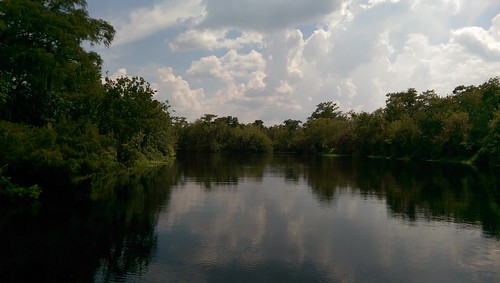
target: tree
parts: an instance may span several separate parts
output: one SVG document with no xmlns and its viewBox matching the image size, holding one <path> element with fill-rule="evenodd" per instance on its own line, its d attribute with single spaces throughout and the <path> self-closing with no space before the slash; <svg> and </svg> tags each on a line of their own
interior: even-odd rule
<svg viewBox="0 0 500 283">
<path fill-rule="evenodd" d="M 104 134 L 110 135 L 117 141 L 117 145 L 119 160 L 127 162 L 132 161 L 143 157 L 147 159 L 155 159 L 167 156 L 173 155 L 176 148 L 176 136 L 170 115 L 168 102 L 160 102 L 152 98 L 155 92 L 143 78 L 137 77 L 123 77 L 115 80 L 107 78 L 104 86 L 106 90 L 105 94 L 100 103 L 97 120 L 100 131 Z"/>
<path fill-rule="evenodd" d="M 496 77 L 491 79 L 479 86 L 470 86 L 466 87 L 462 86 L 456 88 L 453 92 L 455 94 L 453 97 L 460 111 L 465 111 L 469 117 L 470 128 L 468 132 L 468 138 L 470 142 L 471 151 L 479 151 L 483 146 L 483 141 L 488 132 L 488 123 L 494 117 L 494 113 L 500 108 L 500 78 Z"/>
<path fill-rule="evenodd" d="M 309 122 L 313 120 L 321 118 L 332 119 L 336 118 L 341 116 L 341 111 L 338 111 L 339 107 L 336 102 L 328 101 L 330 102 L 323 102 L 318 104 L 316 109 L 311 115 L 308 119 L 308 123 Z"/>
<path fill-rule="evenodd" d="M 417 143 L 417 139 L 421 134 L 419 129 L 414 121 L 409 114 L 405 114 L 400 117 L 400 119 L 393 121 L 388 124 L 388 141 L 390 145 L 391 155 L 393 157 L 413 157 Z"/>
<path fill-rule="evenodd" d="M 228 126 L 228 127 L 235 128 L 239 126 L 238 118 L 236 117 L 231 116 L 228 116 L 224 117 L 216 118 L 214 122 L 217 123 L 224 124 Z"/>
<path fill-rule="evenodd" d="M 389 121 L 394 121 L 402 118 L 402 117 L 406 112 L 411 118 L 415 112 L 417 108 L 417 91 L 413 88 L 409 88 L 406 92 L 402 92 L 392 93 L 387 94 L 386 109 L 387 117 Z"/>
<path fill-rule="evenodd" d="M 257 126 L 252 125 L 248 125 L 241 128 L 234 129 L 234 142 L 232 146 L 233 150 L 241 152 L 250 152 L 254 153 L 261 152 L 271 152 L 273 148 L 271 139 Z"/>
<path fill-rule="evenodd" d="M 500 109 L 495 112 L 493 117 L 490 121 L 488 125 L 488 133 L 486 137 L 485 137 L 484 153 L 487 157 L 489 162 L 492 164 L 500 164 Z"/>
<path fill-rule="evenodd" d="M 353 145 L 355 153 L 362 155 L 381 154 L 383 147 L 384 134 L 386 130 L 386 122 L 383 117 L 381 108 L 380 109 L 370 114 L 365 112 L 351 114 L 353 126 Z"/>
<path fill-rule="evenodd" d="M 261 120 L 255 120 L 252 124 L 252 125 L 257 127 L 261 129 L 264 128 L 264 122 Z"/>
<path fill-rule="evenodd" d="M 86 51 L 82 46 L 82 42 L 88 42 L 92 45 L 99 44 L 109 45 L 114 36 L 115 30 L 106 21 L 90 18 L 86 9 L 86 0 L 2 0 L 0 4 L 0 63 L 0 83 L 5 89 L 0 92 L 0 118 L 16 122 L 20 122 L 35 125 L 43 125 L 49 122 L 53 122 L 65 116 L 70 108 L 72 98 L 67 95 L 89 91 L 89 85 L 95 86 L 100 80 L 101 58 L 94 52 Z"/>
<path fill-rule="evenodd" d="M 218 152 L 227 149 L 232 142 L 233 138 L 233 129 L 237 128 L 239 124 L 236 118 L 230 116 L 226 117 L 217 118 L 217 115 L 211 114 L 206 114 L 184 128 L 182 139 L 180 142 L 181 150 L 200 152 Z"/>
</svg>

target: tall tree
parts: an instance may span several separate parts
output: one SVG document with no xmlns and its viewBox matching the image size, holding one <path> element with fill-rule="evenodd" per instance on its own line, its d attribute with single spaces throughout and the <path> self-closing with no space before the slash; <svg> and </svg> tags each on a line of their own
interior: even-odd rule
<svg viewBox="0 0 500 283">
<path fill-rule="evenodd" d="M 323 102 L 318 104 L 316 109 L 311 115 L 308 119 L 308 122 L 321 118 L 332 119 L 336 118 L 341 116 L 342 113 L 339 109 L 339 107 L 336 102 L 328 101 L 330 102 Z"/>
<path fill-rule="evenodd" d="M 65 95 L 87 91 L 89 85 L 98 82 L 100 78 L 101 58 L 94 52 L 87 51 L 81 46 L 84 41 L 92 45 L 101 43 L 107 46 L 111 43 L 115 32 L 112 26 L 105 21 L 91 18 L 86 9 L 86 0 L 1 0 L 0 5 L 0 83 L 2 86 L 0 104 L 0 119 L 37 125 L 42 125 L 52 122 L 65 115 L 71 100 Z"/>
</svg>

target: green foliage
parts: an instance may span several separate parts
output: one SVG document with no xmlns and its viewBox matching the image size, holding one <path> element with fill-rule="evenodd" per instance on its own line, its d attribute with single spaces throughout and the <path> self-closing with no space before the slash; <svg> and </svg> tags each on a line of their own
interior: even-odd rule
<svg viewBox="0 0 500 283">
<path fill-rule="evenodd" d="M 354 113 L 351 114 L 353 127 L 352 134 L 353 132 L 353 153 L 364 156 L 375 155 L 380 155 L 385 147 L 385 134 L 387 131 L 388 123 L 383 116 L 381 110 L 378 110 L 371 114 L 364 112 L 358 114 Z"/>
<path fill-rule="evenodd" d="M 351 112 L 346 115 L 339 111 L 335 102 L 320 103 L 302 127 L 298 121 L 288 119 L 282 124 L 264 130 L 273 141 L 275 151 L 286 151 L 366 155 L 376 155 L 397 158 L 463 160 L 468 160 L 474 157 L 473 162 L 482 163 L 498 164 L 498 109 L 500 109 L 500 78 L 493 78 L 479 86 L 457 87 L 451 96 L 441 97 L 431 90 L 425 91 L 419 94 L 412 87 L 406 91 L 387 94 L 386 106 L 371 113 L 357 113 Z"/>
<path fill-rule="evenodd" d="M 387 119 L 390 121 L 394 121 L 402 118 L 403 114 L 407 114 L 412 118 L 417 108 L 417 90 L 411 88 L 404 92 L 390 93 L 386 95 L 387 97 L 385 110 L 387 114 Z"/>
<path fill-rule="evenodd" d="M 251 152 L 255 153 L 260 152 L 271 152 L 273 149 L 273 143 L 271 139 L 257 126 L 250 125 L 243 128 L 239 128 L 235 129 L 234 138 L 234 143 L 232 149 L 239 152 Z"/>
<path fill-rule="evenodd" d="M 229 150 L 234 142 L 235 129 L 240 127 L 239 123 L 231 116 L 219 118 L 215 115 L 211 114 L 205 114 L 204 116 L 192 123 L 186 126 L 184 130 L 184 134 L 180 143 L 180 150 L 183 151 L 206 152 L 217 152 Z"/>
<path fill-rule="evenodd" d="M 317 105 L 316 110 L 312 113 L 304 127 L 305 143 L 309 146 L 306 146 L 306 151 L 311 151 L 317 153 L 344 153 L 351 152 L 352 150 L 349 145 L 352 138 L 352 128 L 346 117 L 342 112 L 338 110 L 339 106 L 334 102 L 325 102 Z"/>
<path fill-rule="evenodd" d="M 240 125 L 235 118 L 230 116 L 219 118 L 212 114 L 206 114 L 192 124 L 181 119 L 176 128 L 179 135 L 179 150 L 184 151 L 207 152 L 232 151 L 243 151 L 252 152 L 259 151 L 256 146 L 258 139 L 267 144 L 267 139 L 271 139 L 274 152 L 298 152 L 302 153 L 358 155 L 364 156 L 371 155 L 395 158 L 424 159 L 439 159 L 463 161 L 470 160 L 477 163 L 492 164 L 499 164 L 499 133 L 500 81 L 497 77 L 479 86 L 457 87 L 451 96 L 440 97 L 432 89 L 419 94 L 415 89 L 411 88 L 406 91 L 387 94 L 387 106 L 370 113 L 363 112 L 359 113 L 351 112 L 345 114 L 338 110 L 339 106 L 334 102 L 320 103 L 304 125 L 300 120 L 287 119 L 281 124 L 266 128 L 260 119 L 249 125 Z"/>
<path fill-rule="evenodd" d="M 492 119 L 488 122 L 488 133 L 484 139 L 484 146 L 480 153 L 484 156 L 481 156 L 491 163 L 494 164 L 500 165 L 500 110 L 496 110 L 494 114 Z"/>
<path fill-rule="evenodd" d="M 334 141 L 335 135 L 339 129 L 338 124 L 334 120 L 325 118 L 318 118 L 310 122 L 309 121 L 305 130 L 305 134 L 312 151 L 318 153 L 331 153 L 334 149 Z"/>
<path fill-rule="evenodd" d="M 330 102 L 323 102 L 319 104 L 318 104 L 316 109 L 311 115 L 308 119 L 308 122 L 321 118 L 330 119 L 334 119 L 338 117 L 343 113 L 337 109 L 339 109 L 339 107 L 336 102 L 328 101 Z"/>
<path fill-rule="evenodd" d="M 239 123 L 237 118 L 230 116 L 217 118 L 217 116 L 212 114 L 206 114 L 192 123 L 184 123 L 183 118 L 177 123 L 179 132 L 179 151 L 190 152 L 203 152 L 207 153 L 235 151 L 236 152 L 270 152 L 273 148 L 273 142 L 270 137 L 266 134 L 265 129 L 262 123 L 243 125 Z"/>
<path fill-rule="evenodd" d="M 29 187 L 22 187 L 11 182 L 10 178 L 3 176 L 0 169 L 0 204 L 5 200 L 12 202 L 26 201 L 29 202 L 34 201 L 38 199 L 41 193 L 41 189 L 38 185 L 34 185 Z"/>
<path fill-rule="evenodd" d="M 302 125 L 301 127 L 302 122 L 299 120 L 286 119 L 281 125 L 271 127 L 268 131 L 268 134 L 273 141 L 273 147 L 275 151 L 280 152 L 292 152 L 303 151 L 303 147 L 304 133 Z"/>
<path fill-rule="evenodd" d="M 75 125 L 66 123 L 60 124 L 53 128 L 38 128 L 30 126 L 11 123 L 4 121 L 0 121 L 0 147 L 4 148 L 4 153 L 0 158 L 0 164 L 8 164 L 7 169 L 14 169 L 20 167 L 28 167 L 36 172 L 40 172 L 47 168 L 58 168 L 56 169 L 72 176 L 91 174 L 98 172 L 104 172 L 116 166 L 116 151 L 113 146 L 110 138 L 100 135 L 95 127 L 88 123 L 84 123 Z"/>
<path fill-rule="evenodd" d="M 413 119 L 410 118 L 409 115 L 403 115 L 397 120 L 391 122 L 388 126 L 387 133 L 388 139 L 390 146 L 390 153 L 392 157 L 404 157 L 413 156 L 416 145 L 417 139 L 420 135 L 419 129 Z"/>
<path fill-rule="evenodd" d="M 65 94 L 87 92 L 90 85 L 94 85 L 100 80 L 100 71 L 101 59 L 95 52 L 87 52 L 81 45 L 85 40 L 91 44 L 102 44 L 109 45 L 114 35 L 114 28 L 105 21 L 90 18 L 86 9 L 86 1 L 80 0 L 45 1 L 37 0 L 5 0 L 0 2 L 0 63 L 0 79 L 2 87 L 0 103 L 0 119 L 37 125 L 44 125 L 50 122 L 58 121 L 68 115 L 69 106 L 71 99 Z"/>
<path fill-rule="evenodd" d="M 104 86 L 105 92 L 97 108 L 97 122 L 101 132 L 114 138 L 119 161 L 129 166 L 142 159 L 151 160 L 169 157 L 175 154 L 177 137 L 172 124 L 172 120 L 168 111 L 169 105 L 153 99 L 155 92 L 143 78 L 135 77 L 123 77 L 115 80 L 107 79 Z"/>
<path fill-rule="evenodd" d="M 27 183 L 34 182 L 52 185 L 52 180 L 65 179 L 63 183 L 76 182 L 99 173 L 104 173 L 154 160 L 163 160 L 175 154 L 177 137 L 168 109 L 169 105 L 153 99 L 154 92 L 148 83 L 139 77 L 101 81 L 101 58 L 96 53 L 87 51 L 82 47 L 82 43 L 109 45 L 115 33 L 114 28 L 105 21 L 90 18 L 86 9 L 86 0 L 43 1 L 39 0 L 0 0 L 0 82 L 0 146 L 3 152 L 0 156 L 0 165 L 6 168 L 5 174 L 13 176 L 29 170 L 33 180 L 23 180 Z M 19 192 L 19 188 L 9 184 L 9 191 L 12 196 Z M 1 179 L 7 184 L 8 179 Z"/>
</svg>

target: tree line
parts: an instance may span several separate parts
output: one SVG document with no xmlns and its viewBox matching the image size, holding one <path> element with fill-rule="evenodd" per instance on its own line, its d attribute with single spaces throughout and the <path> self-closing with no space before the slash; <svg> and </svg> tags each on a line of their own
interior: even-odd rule
<svg viewBox="0 0 500 283">
<path fill-rule="evenodd" d="M 183 151 L 208 152 L 231 151 L 264 152 L 286 152 L 314 154 L 331 154 L 369 156 L 426 160 L 450 160 L 495 165 L 500 164 L 500 77 L 495 77 L 478 86 L 457 86 L 450 95 L 440 96 L 431 90 L 419 93 L 411 87 L 405 91 L 386 94 L 386 106 L 371 112 L 341 112 L 336 102 L 331 101 L 318 104 L 316 110 L 304 121 L 288 119 L 281 124 L 265 128 L 261 119 L 249 124 L 240 124 L 235 116 L 219 117 L 212 114 L 206 114 L 192 123 L 186 123 L 184 119 L 176 119 L 175 123 L 179 138 L 178 150 Z"/>
<path fill-rule="evenodd" d="M 336 102 L 325 102 L 318 104 L 317 108 L 305 122 L 288 119 L 281 124 L 268 127 L 260 120 L 247 124 L 240 123 L 237 117 L 206 114 L 193 122 L 187 122 L 185 118 L 172 116 L 168 102 L 153 100 L 155 92 L 142 77 L 102 78 L 102 60 L 98 54 L 82 47 L 82 43 L 110 45 L 116 32 L 108 22 L 89 17 L 85 0 L 2 0 L 0 4 L 0 155 L 0 194 L 15 199 L 36 198 L 40 193 L 40 187 L 50 187 L 81 182 L 97 174 L 122 170 L 168 159 L 179 152 L 286 152 L 324 154 L 374 155 L 398 158 L 471 160 L 482 164 L 500 164 L 500 78 L 493 78 L 478 86 L 458 86 L 450 96 L 441 97 L 431 90 L 419 94 L 415 89 L 387 94 L 386 106 L 371 113 L 340 112 Z"/>
</svg>

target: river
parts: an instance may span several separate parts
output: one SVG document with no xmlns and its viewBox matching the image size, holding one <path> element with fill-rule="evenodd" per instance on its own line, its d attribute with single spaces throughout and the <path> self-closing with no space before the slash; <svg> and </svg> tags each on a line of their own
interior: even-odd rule
<svg viewBox="0 0 500 283">
<path fill-rule="evenodd" d="M 487 173 L 464 165 L 335 157 L 313 157 L 285 155 L 233 155 L 216 154 L 179 156 L 172 164 L 136 175 L 102 180 L 83 196 L 45 199 L 36 213 L 3 212 L 0 216 L 0 282 L 500 282 L 500 192 L 498 172 Z"/>
</svg>

